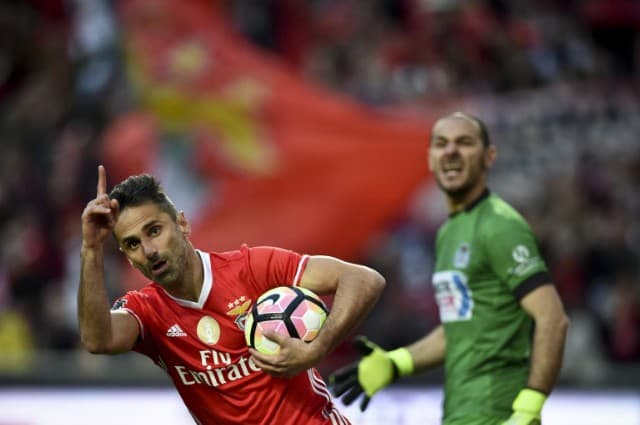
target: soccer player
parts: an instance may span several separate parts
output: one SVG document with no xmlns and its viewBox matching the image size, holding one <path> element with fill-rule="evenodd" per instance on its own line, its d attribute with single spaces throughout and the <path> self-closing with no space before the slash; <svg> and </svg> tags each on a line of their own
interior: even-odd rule
<svg viewBox="0 0 640 425">
<path fill-rule="evenodd" d="M 189 239 L 190 225 L 182 212 L 178 212 L 155 178 L 146 174 L 129 177 L 107 194 L 106 171 L 101 165 L 98 169 L 97 197 L 88 203 L 82 215 L 81 277 L 78 293 L 78 313 L 82 343 L 89 352 L 112 354 L 133 350 L 148 356 L 169 375 L 196 423 L 204 425 L 219 424 L 295 425 L 300 424 L 349 424 L 348 420 L 334 407 L 324 381 L 314 367 L 364 316 L 376 301 L 386 282 L 379 273 L 365 266 L 348 263 L 329 256 L 309 256 L 274 247 L 242 247 L 236 251 L 212 253 L 195 249 Z M 282 285 L 305 287 L 319 294 L 335 294 L 332 309 L 319 335 L 310 343 L 272 333 L 264 333 L 282 347 L 276 355 L 266 355 L 246 347 L 243 331 L 245 315 L 257 297 L 270 288 Z M 103 242 L 111 233 L 129 262 L 151 281 L 146 287 L 123 295 L 110 310 L 104 285 Z"/>
<path fill-rule="evenodd" d="M 530 228 L 520 214 L 487 187 L 487 174 L 497 157 L 497 149 L 490 141 L 486 126 L 478 119 L 465 113 L 454 113 L 438 120 L 433 127 L 428 157 L 429 167 L 448 202 L 449 218 L 437 233 L 435 270 L 432 278 L 441 324 L 419 340 L 407 346 L 388 351 L 363 338 L 356 340 L 364 355 L 361 360 L 338 371 L 331 378 L 334 393 L 349 405 L 363 393 L 360 409 L 364 410 L 372 396 L 397 378 L 444 364 L 445 371 L 443 423 L 447 425 L 527 425 L 540 424 L 542 407 L 554 385 L 560 368 L 568 320 Z"/>
</svg>

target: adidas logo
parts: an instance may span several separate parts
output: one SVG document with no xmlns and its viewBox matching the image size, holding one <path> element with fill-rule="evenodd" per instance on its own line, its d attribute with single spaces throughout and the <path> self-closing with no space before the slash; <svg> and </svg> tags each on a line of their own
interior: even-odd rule
<svg viewBox="0 0 640 425">
<path fill-rule="evenodd" d="M 178 324 L 174 324 L 174 325 L 170 327 L 167 331 L 166 335 L 170 337 L 180 337 L 187 336 L 186 332 L 184 332 Z"/>
</svg>

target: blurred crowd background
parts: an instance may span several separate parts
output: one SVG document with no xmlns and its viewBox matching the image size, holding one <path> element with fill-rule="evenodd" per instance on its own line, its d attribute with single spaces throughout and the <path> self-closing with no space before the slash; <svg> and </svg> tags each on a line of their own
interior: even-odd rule
<svg viewBox="0 0 640 425">
<path fill-rule="evenodd" d="M 465 110 L 484 119 L 501 154 L 491 177 L 490 187 L 515 205 L 532 225 L 572 320 L 561 384 L 584 386 L 632 386 L 640 381 L 640 270 L 640 3 L 633 0 L 211 0 L 235 30 L 300 80 L 376 111 L 395 111 L 415 118 L 432 117 L 440 111 Z M 115 123 L 139 107 L 139 99 L 128 72 L 117 0 L 7 0 L 0 3 L 0 293 L 0 380 L 6 382 L 156 382 L 161 372 L 135 354 L 110 358 L 86 354 L 80 349 L 74 304 L 79 272 L 80 213 L 95 194 L 96 166 L 104 160 L 105 144 L 112 142 Z M 388 278 L 386 293 L 360 330 L 387 348 L 413 340 L 438 322 L 430 281 L 434 233 L 446 216 L 443 198 L 427 177 L 425 162 L 425 178 L 396 217 L 374 230 L 360 251 L 348 259 L 376 267 Z M 107 260 L 109 292 L 113 298 L 130 288 L 123 280 L 127 266 L 114 247 Z M 166 171 L 163 181 L 188 203 L 188 192 L 201 190 L 204 178 L 194 171 L 187 182 Z M 346 343 L 325 361 L 324 372 L 345 362 L 354 354 Z"/>
</svg>

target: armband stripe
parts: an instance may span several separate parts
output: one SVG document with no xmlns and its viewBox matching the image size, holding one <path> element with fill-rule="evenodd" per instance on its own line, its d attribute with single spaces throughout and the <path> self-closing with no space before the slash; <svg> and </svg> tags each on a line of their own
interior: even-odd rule
<svg viewBox="0 0 640 425">
<path fill-rule="evenodd" d="M 548 284 L 552 284 L 552 280 L 550 274 L 545 271 L 534 274 L 519 284 L 513 291 L 517 299 L 520 300 L 535 289 L 541 286 Z"/>
</svg>

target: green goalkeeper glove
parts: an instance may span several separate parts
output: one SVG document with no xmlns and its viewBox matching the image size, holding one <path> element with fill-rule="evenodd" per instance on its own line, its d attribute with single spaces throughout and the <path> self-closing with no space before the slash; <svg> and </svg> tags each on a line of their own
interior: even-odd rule
<svg viewBox="0 0 640 425">
<path fill-rule="evenodd" d="M 544 403 L 547 397 L 546 395 L 533 389 L 526 388 L 521 390 L 515 399 L 512 405 L 513 413 L 511 417 L 501 425 L 541 425 L 541 411 Z"/>
<path fill-rule="evenodd" d="M 399 377 L 411 374 L 414 368 L 412 356 L 406 348 L 400 348 L 387 352 L 363 336 L 357 336 L 354 342 L 356 349 L 363 355 L 361 359 L 333 373 L 329 378 L 330 384 L 335 397 L 344 396 L 342 400 L 345 405 L 349 405 L 357 398 L 364 393 L 359 410 L 364 411 L 367 407 L 371 397 L 377 392 L 390 384 Z"/>
</svg>

